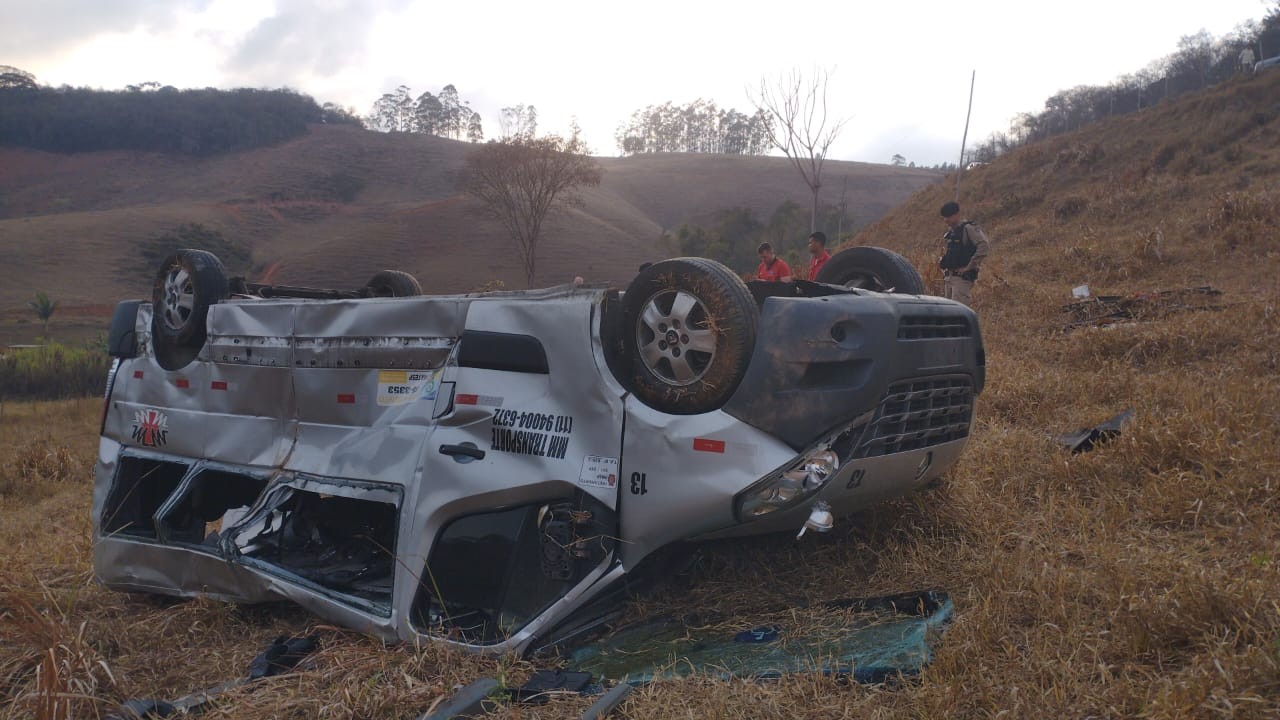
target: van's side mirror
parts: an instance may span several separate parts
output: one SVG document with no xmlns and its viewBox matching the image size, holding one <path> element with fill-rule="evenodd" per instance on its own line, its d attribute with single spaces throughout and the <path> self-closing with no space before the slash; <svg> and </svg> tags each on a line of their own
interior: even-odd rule
<svg viewBox="0 0 1280 720">
<path fill-rule="evenodd" d="M 138 341 L 136 332 L 137 312 L 144 300 L 129 300 L 119 302 L 114 309 L 108 334 L 108 353 L 111 357 L 120 358 L 135 358 L 138 354 Z"/>
</svg>

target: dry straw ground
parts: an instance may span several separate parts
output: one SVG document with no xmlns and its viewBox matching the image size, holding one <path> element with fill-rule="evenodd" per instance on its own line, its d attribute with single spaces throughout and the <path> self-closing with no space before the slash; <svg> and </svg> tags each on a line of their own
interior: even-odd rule
<svg viewBox="0 0 1280 720">
<path fill-rule="evenodd" d="M 1280 304 L 1280 72 L 1022 149 L 964 178 L 964 205 L 995 239 L 995 254 L 975 294 L 988 348 L 988 386 L 980 400 L 971 444 L 961 462 L 938 487 L 840 522 L 832 533 L 797 542 L 786 536 L 710 545 L 681 583 L 652 599 L 645 613 L 674 607 L 740 612 L 777 603 L 940 587 L 953 594 L 957 615 L 931 667 L 899 687 L 848 686 L 816 675 L 766 683 L 689 680 L 640 689 L 624 704 L 620 718 L 1036 717 L 1273 718 L 1280 716 Z M 324 646 L 308 669 L 220 698 L 208 715 L 232 718 L 413 718 L 456 684 L 493 673 L 515 683 L 532 669 L 525 661 L 477 658 L 436 647 L 389 646 L 328 626 L 289 606 L 249 608 L 208 601 L 180 602 L 108 592 L 91 582 L 88 517 L 97 403 L 89 401 L 4 406 L 0 426 L 0 717 L 92 717 L 123 697 L 174 697 L 241 674 L 252 656 L 277 633 L 308 630 L 320 633 Z M 1224 292 L 1218 309 L 1160 314 L 1108 329 L 1062 330 L 1070 287 L 1086 282 L 1098 293 L 1114 295 L 1212 283 Z M 950 191 L 935 186 L 871 229 L 863 240 L 904 250 L 926 268 L 942 228 L 934 213 Z M 1137 416 L 1120 437 L 1088 454 L 1067 455 L 1050 434 L 1096 423 L 1128 406 Z M 565 699 L 540 708 L 510 708 L 505 717 L 573 717 L 586 701 Z"/>
</svg>

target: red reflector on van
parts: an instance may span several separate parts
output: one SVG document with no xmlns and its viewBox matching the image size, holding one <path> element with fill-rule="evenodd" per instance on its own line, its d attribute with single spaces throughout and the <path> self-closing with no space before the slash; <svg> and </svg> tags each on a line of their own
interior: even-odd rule
<svg viewBox="0 0 1280 720">
<path fill-rule="evenodd" d="M 693 448 L 695 451 L 710 452 L 724 454 L 726 446 L 725 441 L 702 438 L 695 438 L 693 441 Z"/>
<path fill-rule="evenodd" d="M 337 402 L 340 404 L 355 404 L 356 399 L 354 394 L 337 394 Z"/>
<path fill-rule="evenodd" d="M 190 385 L 189 380 L 180 378 L 175 381 L 176 387 L 183 389 L 187 389 Z"/>
<path fill-rule="evenodd" d="M 228 385 L 226 381 L 211 381 L 211 389 L 216 390 L 222 390 L 224 391 L 228 389 Z"/>
</svg>

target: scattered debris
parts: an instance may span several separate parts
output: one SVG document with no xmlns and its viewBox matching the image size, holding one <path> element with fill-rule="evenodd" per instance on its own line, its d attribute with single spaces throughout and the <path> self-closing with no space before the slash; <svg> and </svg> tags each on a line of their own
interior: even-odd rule
<svg viewBox="0 0 1280 720">
<path fill-rule="evenodd" d="M 569 665 L 606 679 L 633 685 L 698 674 L 737 678 L 768 679 L 787 674 L 816 671 L 865 683 L 879 683 L 903 675 L 914 675 L 933 658 L 932 643 L 951 618 L 954 607 L 945 591 L 933 590 L 876 598 L 845 599 L 802 608 L 779 609 L 744 623 L 743 618 L 661 618 L 617 630 L 598 641 L 571 652 Z"/>
<path fill-rule="evenodd" d="M 125 702 L 113 713 L 107 716 L 107 720 L 141 720 L 151 718 L 163 718 L 192 713 L 207 704 L 216 696 L 232 689 L 283 673 L 297 666 L 299 662 L 319 648 L 319 640 L 315 635 L 303 637 L 278 636 L 268 648 L 250 663 L 248 677 L 222 683 L 213 687 L 180 698 L 171 702 L 151 699 L 132 699 Z"/>
<path fill-rule="evenodd" d="M 633 689 L 632 685 L 625 683 L 620 683 L 605 693 L 584 712 L 579 720 L 598 720 L 605 717 L 614 709 L 623 702 Z"/>
<path fill-rule="evenodd" d="M 622 701 L 631 689 L 631 685 L 621 684 L 605 692 L 601 686 L 591 684 L 591 673 L 550 669 L 536 671 L 521 687 L 503 690 L 493 678 L 482 678 L 463 687 L 446 701 L 438 701 L 418 720 L 447 720 L 482 717 L 499 709 L 504 702 L 528 704 L 544 704 L 557 695 L 602 695 L 581 717 L 596 719 L 604 717 Z"/>
<path fill-rule="evenodd" d="M 491 699 L 498 689 L 498 682 L 492 678 L 483 678 L 466 685 L 441 705 L 434 706 L 421 716 L 418 720 L 450 720 L 457 718 L 481 717 L 496 707 L 496 703 Z"/>
<path fill-rule="evenodd" d="M 1135 413 L 1134 409 L 1129 408 L 1100 424 L 1071 433 L 1057 436 L 1057 441 L 1073 453 L 1078 453 L 1090 451 L 1098 444 L 1109 440 L 1119 435 L 1123 427 L 1133 418 Z"/>
<path fill-rule="evenodd" d="M 1063 310 L 1073 319 L 1063 326 L 1067 330 L 1091 326 L 1107 326 L 1119 322 L 1162 317 L 1177 312 L 1193 310 L 1213 310 L 1220 309 L 1215 300 L 1223 292 L 1210 286 L 1204 286 L 1127 295 L 1102 295 L 1088 298 L 1088 286 L 1081 286 L 1073 289 L 1073 295 L 1082 298 L 1063 306 Z M 1084 296 L 1076 293 L 1083 288 Z"/>
</svg>

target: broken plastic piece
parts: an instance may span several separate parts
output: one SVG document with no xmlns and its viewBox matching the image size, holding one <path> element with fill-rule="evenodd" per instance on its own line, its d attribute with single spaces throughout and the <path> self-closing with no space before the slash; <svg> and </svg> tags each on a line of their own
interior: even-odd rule
<svg viewBox="0 0 1280 720">
<path fill-rule="evenodd" d="M 532 703 L 545 703 L 553 692 L 566 692 L 581 693 L 587 689 L 592 677 L 592 673 L 555 670 L 539 670 L 534 673 L 525 684 L 511 691 L 511 698 L 517 702 Z"/>
<path fill-rule="evenodd" d="M 261 654 L 250 663 L 249 679 L 257 679 L 281 674 L 295 667 L 300 661 L 319 647 L 319 639 L 315 636 L 289 638 L 281 635 Z"/>
<path fill-rule="evenodd" d="M 1135 413 L 1134 409 L 1129 408 L 1098 425 L 1056 437 L 1057 441 L 1073 453 L 1078 453 L 1090 451 L 1098 444 L 1109 440 L 1119 435 L 1122 429 L 1133 417 Z"/>
<path fill-rule="evenodd" d="M 777 625 L 767 625 L 758 627 L 748 631 L 741 632 L 734 636 L 733 641 L 743 643 L 764 643 L 776 641 L 780 635 L 781 627 Z"/>
<path fill-rule="evenodd" d="M 107 716 L 107 720 L 149 720 L 153 718 L 163 718 L 172 716 L 178 710 L 175 706 L 165 701 L 138 699 L 126 701 L 113 713 Z"/>
<path fill-rule="evenodd" d="M 797 539 L 803 536 L 807 530 L 811 529 L 817 532 L 828 532 L 833 526 L 833 517 L 828 503 L 822 500 L 818 500 L 813 504 L 810 516 L 802 527 L 797 535 Z"/>
<path fill-rule="evenodd" d="M 496 705 L 489 699 L 499 685 L 494 678 L 483 678 L 465 686 L 442 705 L 421 716 L 418 720 L 451 720 L 455 718 L 463 718 L 478 717 L 486 714 Z"/>
<path fill-rule="evenodd" d="M 623 701 L 633 688 L 630 684 L 620 683 L 608 691 L 591 705 L 581 716 L 580 720 L 598 720 L 605 717 Z"/>
</svg>

